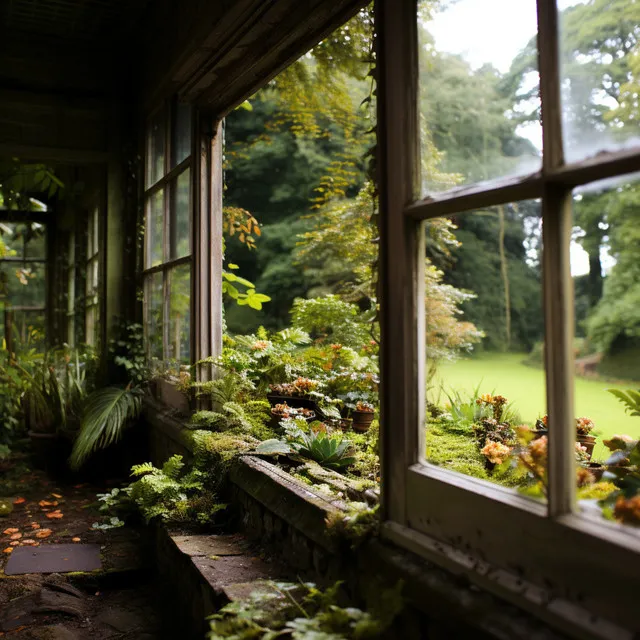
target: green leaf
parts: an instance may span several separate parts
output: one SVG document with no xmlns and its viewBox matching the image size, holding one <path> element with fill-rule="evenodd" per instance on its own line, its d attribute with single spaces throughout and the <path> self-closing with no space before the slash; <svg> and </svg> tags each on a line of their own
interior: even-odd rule
<svg viewBox="0 0 640 640">
<path fill-rule="evenodd" d="M 265 441 L 264 441 L 257 446 L 256 453 L 263 455 L 288 455 L 292 450 L 289 444 L 277 439 L 270 439 Z"/>
</svg>

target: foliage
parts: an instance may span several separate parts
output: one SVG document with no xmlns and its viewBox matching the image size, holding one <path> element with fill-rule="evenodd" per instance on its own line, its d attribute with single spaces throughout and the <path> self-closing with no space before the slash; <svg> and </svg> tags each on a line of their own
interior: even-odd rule
<svg viewBox="0 0 640 640">
<path fill-rule="evenodd" d="M 376 614 L 371 614 L 356 608 L 339 606 L 340 582 L 322 593 L 311 583 L 294 584 L 268 581 L 260 584 L 248 598 L 230 603 L 209 618 L 211 629 L 207 637 L 211 640 L 233 639 L 238 640 L 260 639 L 265 640 L 286 637 L 299 640 L 315 638 L 319 640 L 340 640 L 374 638 L 380 637 L 389 627 L 402 608 L 401 582 L 393 589 L 384 590 L 384 598 L 379 599 L 384 605 L 375 608 Z"/>
<path fill-rule="evenodd" d="M 64 185 L 55 174 L 53 169 L 45 164 L 35 163 L 25 163 L 16 158 L 2 160 L 0 164 L 0 201 L 4 208 L 14 208 L 31 210 L 35 207 L 31 199 L 37 195 L 45 196 L 49 199 L 58 194 Z"/>
<path fill-rule="evenodd" d="M 305 418 L 288 418 L 281 422 L 285 430 L 286 435 L 284 440 L 270 439 L 263 442 L 256 448 L 256 453 L 267 455 L 282 455 L 294 453 L 317 462 L 322 466 L 336 470 L 341 470 L 356 463 L 352 441 L 348 440 L 342 431 L 332 431 L 323 423 L 315 421 L 307 425 Z"/>
<path fill-rule="evenodd" d="M 118 515 L 108 517 L 105 523 L 93 525 L 97 528 L 111 528 L 122 523 L 118 516 L 126 517 L 137 509 L 147 523 L 156 518 L 166 521 L 180 522 L 194 520 L 201 524 L 211 523 L 219 512 L 227 506 L 215 502 L 214 495 L 204 500 L 202 495 L 204 474 L 195 468 L 185 474 L 182 456 L 174 455 L 166 461 L 160 470 L 148 462 L 133 466 L 131 475 L 136 479 L 129 485 L 121 489 L 115 488 L 110 493 L 97 495 L 102 504 L 99 510 L 103 513 Z"/>
<path fill-rule="evenodd" d="M 631 415 L 640 417 L 640 390 L 634 390 L 630 389 L 625 392 L 625 391 L 618 389 L 608 389 L 608 391 L 622 402 L 625 407 L 625 411 Z"/>
<path fill-rule="evenodd" d="M 150 379 L 151 375 L 149 370 L 147 353 L 144 344 L 144 327 L 138 323 L 129 323 L 120 321 L 116 326 L 115 332 L 116 336 L 109 341 L 108 351 L 113 363 L 119 368 L 119 372 L 114 372 L 114 377 L 119 378 L 138 386 L 142 386 Z"/>
<path fill-rule="evenodd" d="M 327 517 L 326 523 L 327 527 L 327 533 L 331 536 L 336 536 L 349 542 L 352 548 L 356 548 L 371 537 L 377 535 L 380 525 L 379 505 L 372 508 L 365 503 L 361 503 L 349 502 L 349 509 L 346 513 L 337 510 Z"/>
<path fill-rule="evenodd" d="M 142 392 L 139 388 L 128 386 L 124 388 L 116 387 L 108 387 L 96 390 L 88 397 L 86 401 L 80 430 L 75 440 L 70 460 L 71 469 L 79 469 L 94 452 L 119 441 L 126 427 L 137 418 L 141 410 L 142 402 Z"/>
</svg>

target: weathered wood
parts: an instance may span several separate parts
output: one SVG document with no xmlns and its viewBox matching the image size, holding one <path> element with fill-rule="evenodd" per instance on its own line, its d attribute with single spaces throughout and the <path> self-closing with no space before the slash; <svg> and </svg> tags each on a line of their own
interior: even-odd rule
<svg viewBox="0 0 640 640">
<path fill-rule="evenodd" d="M 422 220 L 464 212 L 493 206 L 506 204 L 516 201 L 541 197 L 543 181 L 541 173 L 535 173 L 525 176 L 501 178 L 494 180 L 456 188 L 429 197 L 409 205 L 405 209 L 405 214 L 417 220 Z"/>
<path fill-rule="evenodd" d="M 421 252 L 421 223 L 404 215 L 404 208 L 413 201 L 419 192 L 419 146 L 417 102 L 417 17 L 415 0 L 378 0 L 377 5 L 379 91 L 378 96 L 378 153 L 380 172 L 380 283 L 379 287 L 381 338 L 381 382 L 382 496 L 382 505 L 385 517 L 404 524 L 407 518 L 405 477 L 409 466 L 419 459 L 419 433 L 423 403 L 425 346 L 421 341 L 424 301 L 417 299 L 422 295 L 424 258 Z"/>
</svg>

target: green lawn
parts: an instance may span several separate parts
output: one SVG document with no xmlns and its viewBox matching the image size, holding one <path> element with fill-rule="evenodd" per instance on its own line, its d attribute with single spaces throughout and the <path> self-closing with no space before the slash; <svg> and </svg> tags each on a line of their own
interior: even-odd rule
<svg viewBox="0 0 640 640">
<path fill-rule="evenodd" d="M 480 384 L 480 393 L 497 393 L 506 397 L 514 406 L 526 423 L 533 424 L 536 418 L 546 413 L 545 398 L 545 379 L 543 370 L 521 364 L 526 354 L 498 354 L 492 353 L 441 365 L 430 393 L 430 398 L 437 397 L 439 388 L 452 389 L 470 394 Z M 575 397 L 576 416 L 587 416 L 595 422 L 599 442 L 594 451 L 594 458 L 600 458 L 608 452 L 601 443 L 602 439 L 617 433 L 624 433 L 640 438 L 640 418 L 627 416 L 623 407 L 606 389 L 611 387 L 612 383 L 576 378 Z M 630 383 L 629 388 L 637 388 L 638 384 Z M 446 397 L 441 393 L 441 403 L 446 401 Z"/>
</svg>

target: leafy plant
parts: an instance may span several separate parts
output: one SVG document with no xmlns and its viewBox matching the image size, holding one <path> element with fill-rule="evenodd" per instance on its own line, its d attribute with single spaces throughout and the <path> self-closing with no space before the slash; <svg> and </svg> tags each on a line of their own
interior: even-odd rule
<svg viewBox="0 0 640 640">
<path fill-rule="evenodd" d="M 140 414 L 142 401 L 142 390 L 135 387 L 127 386 L 126 388 L 108 387 L 96 391 L 87 398 L 80 430 L 75 440 L 70 460 L 71 469 L 78 469 L 84 464 L 91 454 L 120 440 L 124 430 Z"/>
<path fill-rule="evenodd" d="M 232 602 L 210 617 L 210 631 L 207 636 L 209 640 L 273 640 L 286 637 L 296 640 L 350 640 L 380 637 L 391 625 L 396 616 L 402 608 L 401 582 L 393 590 L 384 590 L 384 597 L 379 599 L 384 606 L 375 607 L 376 615 L 351 607 L 342 607 L 338 605 L 341 583 L 337 583 L 325 592 L 320 591 L 311 583 L 289 583 L 266 581 L 256 585 L 256 589 L 245 599 Z"/>
<path fill-rule="evenodd" d="M 625 392 L 625 391 L 618 389 L 608 389 L 607 391 L 613 395 L 625 405 L 625 409 L 627 413 L 632 416 L 636 416 L 640 417 L 640 390 L 634 390 L 630 389 Z"/>
</svg>

